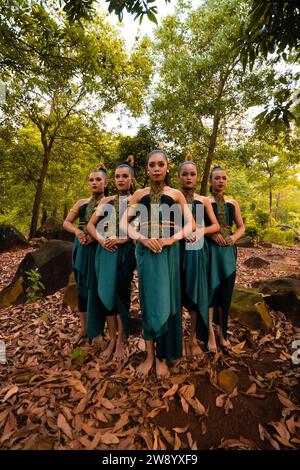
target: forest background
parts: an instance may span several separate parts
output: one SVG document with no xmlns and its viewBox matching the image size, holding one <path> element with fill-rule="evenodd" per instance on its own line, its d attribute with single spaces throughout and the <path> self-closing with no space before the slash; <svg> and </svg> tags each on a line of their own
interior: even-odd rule
<svg viewBox="0 0 300 470">
<path fill-rule="evenodd" d="M 249 235 L 278 243 L 293 244 L 300 226 L 300 127 L 299 7 L 296 2 L 224 0 L 172 1 L 73 1 L 3 0 L 0 8 L 0 223 L 11 223 L 27 236 L 34 237 L 37 230 L 50 216 L 62 221 L 76 200 L 88 196 L 87 180 L 89 172 L 102 161 L 109 170 L 111 192 L 113 192 L 113 174 L 115 166 L 133 153 L 135 160 L 137 188 L 147 185 L 145 159 L 147 152 L 162 143 L 170 159 L 172 184 L 178 188 L 177 173 L 178 166 L 190 152 L 198 167 L 199 193 L 208 195 L 208 176 L 212 165 L 219 164 L 227 170 L 230 181 L 227 194 L 239 200 Z M 128 36 L 127 21 L 141 21 L 141 27 L 129 44 L 116 20 L 118 16 Z M 126 117 L 133 127 L 126 132 L 109 126 L 110 116 Z M 143 26 L 151 21 L 155 27 L 150 35 L 143 34 Z M 163 16 L 164 7 L 174 6 L 171 14 Z"/>
</svg>

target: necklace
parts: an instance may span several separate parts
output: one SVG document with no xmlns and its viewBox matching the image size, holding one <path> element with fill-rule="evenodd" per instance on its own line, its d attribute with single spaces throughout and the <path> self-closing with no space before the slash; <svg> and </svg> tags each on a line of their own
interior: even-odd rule
<svg viewBox="0 0 300 470">
<path fill-rule="evenodd" d="M 190 189 L 182 188 L 181 191 L 185 197 L 186 200 L 188 204 L 191 204 L 193 202 L 194 198 L 194 189 Z"/>
<path fill-rule="evenodd" d="M 226 217 L 226 203 L 224 197 L 224 195 L 219 193 L 213 192 L 213 194 L 217 207 L 217 218 L 220 225 L 220 232 L 223 237 L 225 237 L 229 234 L 228 229 Z"/>
<path fill-rule="evenodd" d="M 155 183 L 151 180 L 150 186 L 150 190 L 151 212 L 151 217 L 149 229 L 149 236 L 152 238 L 162 238 L 162 227 L 160 221 L 160 207 L 161 197 L 163 190 L 165 186 L 165 181 L 161 182 Z"/>
</svg>

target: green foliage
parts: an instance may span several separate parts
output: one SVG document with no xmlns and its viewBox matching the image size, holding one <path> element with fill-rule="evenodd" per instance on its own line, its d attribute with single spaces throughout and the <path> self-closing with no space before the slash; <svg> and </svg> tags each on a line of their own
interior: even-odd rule
<svg viewBox="0 0 300 470">
<path fill-rule="evenodd" d="M 274 61 L 283 61 L 297 62 L 299 58 L 300 34 L 300 13 L 299 2 L 292 0 L 283 1 L 271 0 L 250 0 L 250 8 L 247 17 L 241 24 L 240 31 L 240 36 L 236 43 L 244 69 L 248 64 L 251 70 L 258 57 L 266 59 L 271 56 Z M 293 109 L 294 105 L 300 96 L 300 92 L 299 87 L 290 89 L 287 85 L 281 87 L 285 97 L 279 97 L 277 93 L 274 96 L 274 103 L 263 111 L 260 115 L 260 119 L 268 123 L 282 123 L 289 128 L 291 122 L 297 119 Z"/>
<path fill-rule="evenodd" d="M 152 4 L 157 0 L 105 0 L 108 5 L 108 10 L 110 13 L 114 12 L 122 22 L 124 9 L 131 14 L 135 14 L 135 19 L 140 17 L 140 22 L 145 14 L 151 22 L 157 23 L 156 17 L 157 11 L 157 6 Z M 66 13 L 70 21 L 80 20 L 81 18 L 90 19 L 95 13 L 93 6 L 96 2 L 96 0 L 84 0 L 80 1 L 74 0 L 60 0 L 64 5 L 63 9 Z M 170 0 L 165 0 L 166 4 L 170 2 Z"/>
<path fill-rule="evenodd" d="M 295 234 L 293 230 L 282 231 L 279 228 L 273 227 L 265 230 L 262 235 L 263 235 L 263 239 L 270 242 L 284 245 L 291 246 L 294 244 L 295 236 Z"/>
<path fill-rule="evenodd" d="M 275 82 L 275 69 L 272 63 L 264 64 L 257 64 L 251 74 L 248 70 L 244 71 L 240 62 L 237 58 L 237 51 L 232 47 L 239 34 L 241 22 L 246 13 L 245 3 L 238 0 L 205 0 L 195 11 L 189 6 L 178 9 L 176 15 L 167 17 L 157 31 L 154 49 L 160 80 L 155 89 L 150 112 L 153 125 L 166 141 L 173 142 L 178 152 L 185 155 L 190 150 L 199 168 L 199 175 L 202 180 L 202 192 L 206 191 L 208 173 L 212 162 L 216 156 L 215 149 L 219 154 L 219 147 L 229 141 L 234 143 L 238 128 L 243 132 L 241 118 L 252 106 L 262 106 L 268 104 Z"/>
<path fill-rule="evenodd" d="M 26 289 L 26 303 L 31 303 L 36 301 L 41 298 L 40 297 L 42 291 L 46 289 L 44 285 L 41 281 L 41 276 L 39 272 L 38 273 L 38 268 L 34 268 L 36 269 L 31 269 L 30 271 L 26 271 L 26 278 L 28 285 Z"/>
<path fill-rule="evenodd" d="M 251 67 L 260 53 L 266 60 L 268 54 L 276 54 L 286 60 L 287 54 L 294 50 L 297 51 L 300 45 L 300 15 L 299 2 L 292 0 L 283 1 L 273 0 L 250 0 L 251 7 L 247 18 L 241 29 L 242 34 L 238 41 L 241 52 L 241 58 L 244 64 L 250 63 Z"/>
<path fill-rule="evenodd" d="M 254 213 L 254 218 L 257 224 L 261 229 L 265 229 L 269 221 L 269 214 L 261 209 L 256 209 Z"/>
<path fill-rule="evenodd" d="M 254 225 L 246 224 L 245 234 L 246 236 L 250 236 L 253 239 L 258 239 L 259 237 L 259 229 Z"/>
<path fill-rule="evenodd" d="M 5 102 L 0 104 L 0 112 L 6 122 L 11 123 L 11 140 L 6 136 L 2 135 L 6 148 L 3 155 L 4 165 L 4 178 L 0 175 L 0 185 L 6 177 L 23 176 L 23 183 L 29 182 L 26 192 L 31 194 L 31 221 L 30 236 L 34 236 L 37 228 L 39 211 L 47 189 L 45 185 L 51 180 L 51 174 L 61 176 L 63 171 L 75 163 L 76 153 L 71 154 L 72 141 L 86 145 L 86 155 L 91 147 L 97 150 L 92 152 L 99 157 L 101 152 L 94 146 L 100 143 L 94 136 L 100 137 L 103 117 L 106 112 L 113 112 L 116 106 L 121 105 L 131 111 L 135 117 L 142 113 L 144 99 L 144 90 L 150 84 L 151 62 L 149 55 L 149 40 L 143 38 L 129 55 L 118 32 L 107 23 L 103 15 L 95 14 L 92 21 L 81 24 L 69 24 L 58 17 L 53 4 L 44 6 L 42 1 L 24 1 L 22 2 L 9 2 L 0 8 L 0 77 L 6 84 L 9 91 Z M 57 192 L 61 193 L 70 187 L 70 177 L 62 186 L 57 185 Z M 11 199 L 9 190 L 5 190 L 3 195 L 10 204 Z M 96 160 L 92 157 L 89 164 Z M 68 161 L 65 166 L 65 155 Z M 28 133 L 33 130 L 33 136 Z M 9 187 L 6 181 L 5 187 Z"/>
<path fill-rule="evenodd" d="M 87 351 L 86 351 L 80 347 L 76 347 L 72 353 L 70 357 L 72 362 L 73 368 L 79 367 L 87 360 L 88 356 L 88 355 Z"/>
</svg>

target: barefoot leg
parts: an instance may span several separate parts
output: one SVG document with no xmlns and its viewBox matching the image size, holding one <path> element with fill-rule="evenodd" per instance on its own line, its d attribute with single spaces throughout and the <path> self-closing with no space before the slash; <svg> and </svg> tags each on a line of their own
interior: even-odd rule
<svg viewBox="0 0 300 470">
<path fill-rule="evenodd" d="M 191 325 L 190 342 L 190 346 L 191 354 L 194 356 L 199 356 L 200 358 L 204 356 L 203 352 L 200 346 L 199 347 L 198 341 L 196 335 L 197 312 L 193 311 L 190 312 L 191 321 Z"/>
<path fill-rule="evenodd" d="M 81 340 L 83 338 L 87 335 L 87 316 L 86 312 L 79 312 L 80 320 L 80 329 L 77 335 L 73 338 L 72 343 L 73 345 L 77 345 Z"/>
<path fill-rule="evenodd" d="M 118 332 L 118 337 L 117 339 L 115 351 L 113 356 L 113 360 L 117 362 L 125 361 L 126 357 L 126 356 L 124 344 L 124 334 L 123 325 L 121 320 L 120 315 L 117 316 Z"/>
<path fill-rule="evenodd" d="M 220 344 L 225 348 L 229 348 L 231 345 L 228 339 L 227 338 L 225 339 L 223 331 L 223 323 L 222 308 L 220 307 L 218 307 L 219 319 L 219 324 L 218 331 Z"/>
<path fill-rule="evenodd" d="M 159 360 L 156 356 L 156 374 L 157 378 L 166 378 L 170 376 L 170 371 L 168 366 L 166 360 Z"/>
<path fill-rule="evenodd" d="M 106 361 L 109 360 L 113 353 L 115 348 L 116 342 L 116 332 L 117 334 L 116 325 L 116 319 L 115 315 L 110 315 L 112 316 L 107 316 L 108 329 L 109 335 L 109 341 L 108 345 L 105 350 L 101 353 L 100 357 Z"/>
<path fill-rule="evenodd" d="M 209 352 L 217 352 L 217 348 L 214 330 L 213 327 L 213 308 L 210 308 L 209 311 L 209 335 L 207 347 Z"/>
<path fill-rule="evenodd" d="M 148 375 L 152 368 L 154 361 L 154 342 L 151 340 L 146 340 L 145 342 L 147 355 L 146 360 L 136 368 L 136 375 L 140 376 L 141 377 L 145 377 Z"/>
</svg>

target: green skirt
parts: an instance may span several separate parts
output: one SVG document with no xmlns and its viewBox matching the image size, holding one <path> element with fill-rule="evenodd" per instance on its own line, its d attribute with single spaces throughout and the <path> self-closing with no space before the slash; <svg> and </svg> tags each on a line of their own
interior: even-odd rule
<svg viewBox="0 0 300 470">
<path fill-rule="evenodd" d="M 205 239 L 203 240 L 199 240 L 197 249 L 190 250 L 186 250 L 186 244 L 183 240 L 181 243 L 181 270 L 182 292 L 182 303 L 189 311 L 193 311 L 197 313 L 196 330 L 196 335 L 198 339 L 207 343 L 208 339 L 209 300 L 208 285 L 209 251 L 208 245 Z M 195 243 L 193 246 L 196 247 Z"/>
<path fill-rule="evenodd" d="M 87 312 L 88 294 L 89 288 L 93 285 L 95 278 L 95 268 L 94 263 L 95 255 L 97 247 L 97 243 L 93 243 L 86 245 L 81 245 L 76 237 L 73 244 L 72 254 L 73 268 L 75 276 L 78 295 L 78 306 L 80 312 Z"/>
<path fill-rule="evenodd" d="M 214 322 L 222 327 L 223 334 L 225 339 L 227 338 L 228 319 L 231 301 L 236 277 L 236 268 L 237 250 L 235 245 L 222 247 L 211 241 L 208 242 L 210 259 L 209 266 L 209 294 L 210 306 L 214 308 Z M 222 311 L 222 321 L 220 325 L 219 307 Z"/>
<path fill-rule="evenodd" d="M 92 289 L 89 290 L 88 305 L 88 334 L 91 339 L 103 333 L 106 316 L 119 314 L 122 321 L 125 336 L 128 337 L 130 320 L 129 313 L 130 305 L 131 285 L 134 270 L 136 266 L 134 247 L 132 241 L 124 244 L 118 245 L 118 249 L 114 252 L 110 252 L 98 244 L 94 261 L 95 263 L 96 281 Z"/>
<path fill-rule="evenodd" d="M 161 253 L 154 253 L 150 250 L 138 242 L 136 249 L 139 290 L 140 304 L 142 312 L 142 316 L 144 335 L 144 340 L 155 340 L 156 344 L 156 355 L 160 360 L 164 359 L 171 360 L 182 356 L 182 328 L 181 305 L 180 272 L 180 246 L 178 242 L 170 246 L 163 248 Z"/>
</svg>

